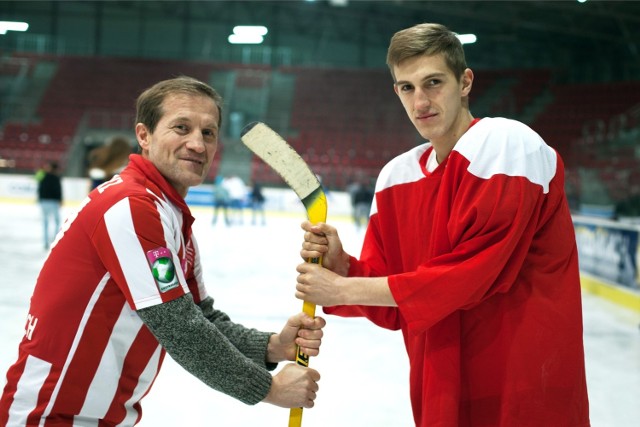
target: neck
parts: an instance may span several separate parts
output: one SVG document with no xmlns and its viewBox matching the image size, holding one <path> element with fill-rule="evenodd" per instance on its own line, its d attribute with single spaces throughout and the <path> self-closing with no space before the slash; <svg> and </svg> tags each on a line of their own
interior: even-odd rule
<svg viewBox="0 0 640 427">
<path fill-rule="evenodd" d="M 468 130 L 470 125 L 474 118 L 468 110 L 466 110 L 461 114 L 460 118 L 454 126 L 452 126 L 452 130 L 443 138 L 435 140 L 430 140 L 436 154 L 436 159 L 439 165 L 447 157 L 463 134 Z"/>
</svg>

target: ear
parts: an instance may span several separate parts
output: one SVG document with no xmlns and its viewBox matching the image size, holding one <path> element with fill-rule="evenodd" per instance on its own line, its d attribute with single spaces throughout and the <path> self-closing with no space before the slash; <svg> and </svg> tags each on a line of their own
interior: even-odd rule
<svg viewBox="0 0 640 427">
<path fill-rule="evenodd" d="M 135 132 L 137 141 L 139 145 L 143 151 L 148 150 L 150 144 L 150 140 L 151 134 L 143 123 L 137 123 L 135 127 Z"/>
<path fill-rule="evenodd" d="M 464 97 L 468 96 L 471 90 L 474 77 L 473 73 L 471 69 L 467 68 L 464 72 L 461 78 L 462 87 L 461 90 L 461 96 Z"/>
</svg>

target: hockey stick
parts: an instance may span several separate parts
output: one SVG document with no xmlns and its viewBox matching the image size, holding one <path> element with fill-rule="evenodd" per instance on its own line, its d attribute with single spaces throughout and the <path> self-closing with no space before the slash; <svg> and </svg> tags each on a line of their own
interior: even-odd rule
<svg viewBox="0 0 640 427">
<path fill-rule="evenodd" d="M 304 205 L 309 221 L 315 223 L 326 221 L 327 211 L 327 203 L 326 196 L 317 177 L 298 153 L 279 135 L 265 124 L 260 122 L 254 122 L 247 125 L 241 132 L 241 140 L 250 150 L 277 172 L 297 195 Z M 302 408 L 291 408 L 288 427 L 300 427 L 302 419 Z M 297 346 L 296 355 L 296 364 L 308 367 L 309 363 L 309 356 L 305 354 Z M 303 301 L 303 311 L 311 317 L 315 316 L 316 305 Z M 309 258 L 307 262 L 322 264 L 322 258 Z"/>
</svg>

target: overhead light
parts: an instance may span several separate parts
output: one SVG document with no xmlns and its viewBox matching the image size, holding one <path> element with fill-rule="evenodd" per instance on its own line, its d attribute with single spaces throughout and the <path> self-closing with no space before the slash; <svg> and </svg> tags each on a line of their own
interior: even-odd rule
<svg viewBox="0 0 640 427">
<path fill-rule="evenodd" d="M 233 34 L 229 35 L 228 39 L 229 43 L 234 44 L 261 44 L 264 40 L 264 36 L 268 33 L 268 29 L 264 26 L 252 26 L 242 25 L 240 26 L 235 26 L 233 29 Z"/>
<path fill-rule="evenodd" d="M 251 26 L 245 25 L 243 26 L 235 26 L 233 29 L 234 34 L 256 34 L 262 36 L 266 35 L 268 33 L 268 29 L 264 26 Z"/>
<path fill-rule="evenodd" d="M 456 37 L 460 40 L 461 44 L 471 44 L 476 42 L 477 38 L 475 34 L 456 34 Z"/>
<path fill-rule="evenodd" d="M 0 34 L 6 34 L 8 30 L 9 31 L 23 31 L 23 32 L 27 30 L 29 26 L 29 24 L 25 22 L 5 21 L 0 21 Z"/>
<path fill-rule="evenodd" d="M 261 44 L 264 40 L 263 36 L 255 35 L 248 35 L 232 34 L 228 36 L 228 42 L 232 44 Z"/>
</svg>

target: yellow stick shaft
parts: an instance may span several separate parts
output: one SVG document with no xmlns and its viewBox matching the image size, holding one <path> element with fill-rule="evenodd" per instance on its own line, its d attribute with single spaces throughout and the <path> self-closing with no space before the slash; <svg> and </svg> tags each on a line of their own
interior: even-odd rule
<svg viewBox="0 0 640 427">
<path fill-rule="evenodd" d="M 301 427 L 302 419 L 303 408 L 292 408 L 290 411 L 289 422 L 288 427 Z M 298 346 L 296 352 L 296 364 L 307 367 L 309 366 L 309 356 L 303 353 Z M 316 305 L 305 301 L 303 303 L 303 312 L 313 318 L 315 315 Z M 311 259 L 307 261 L 309 262 L 321 264 L 321 259 Z"/>
</svg>

